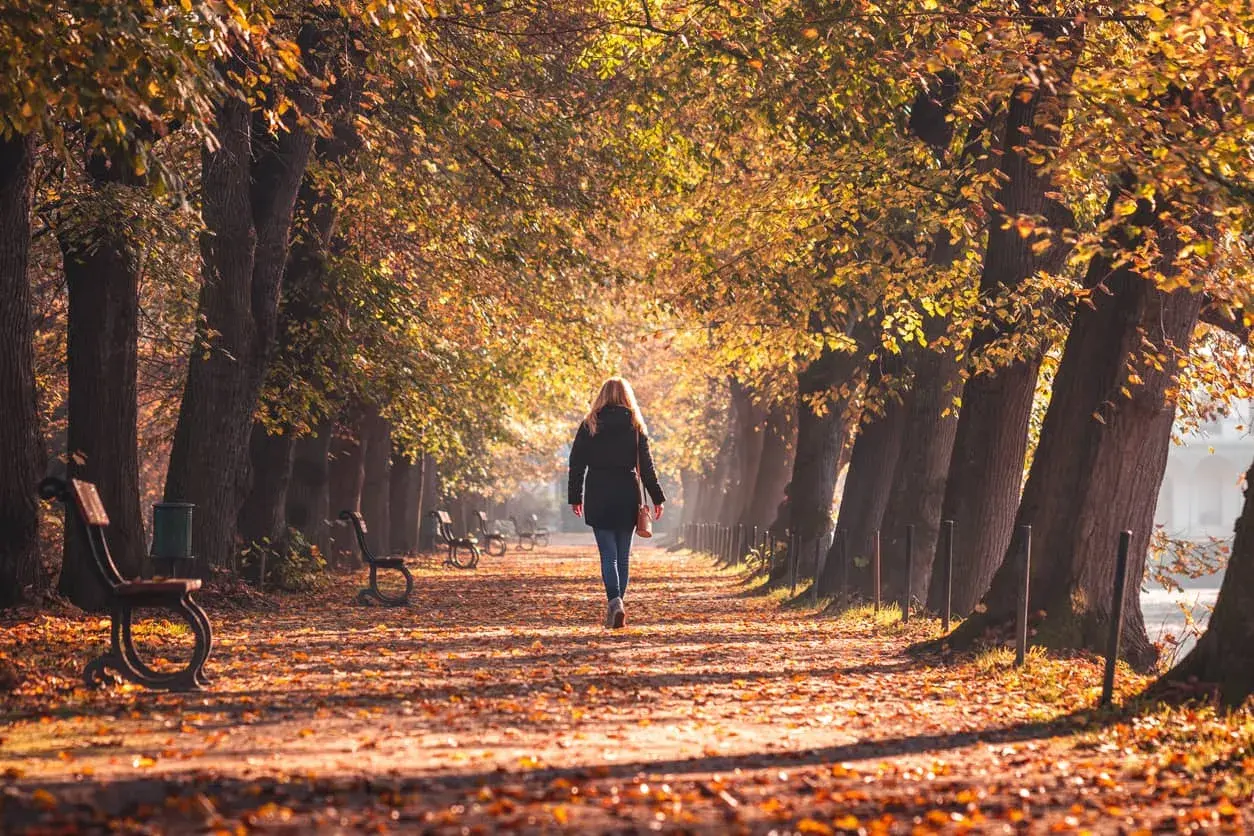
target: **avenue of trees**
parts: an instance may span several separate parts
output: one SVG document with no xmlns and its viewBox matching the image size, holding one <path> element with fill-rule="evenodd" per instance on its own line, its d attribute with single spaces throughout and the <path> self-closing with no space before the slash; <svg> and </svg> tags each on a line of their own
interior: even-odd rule
<svg viewBox="0 0 1254 836">
<path fill-rule="evenodd" d="M 525 481 L 550 481 L 585 400 L 599 378 L 618 369 L 638 379 L 662 463 L 681 490 L 684 519 L 787 528 L 801 535 L 802 572 L 832 594 L 836 559 L 813 560 L 839 524 L 864 594 L 871 536 L 882 531 L 886 591 L 936 609 L 941 591 L 932 565 L 942 519 L 957 521 L 954 607 L 966 619 L 947 642 L 962 648 L 1013 623 L 1014 527 L 1033 526 L 1032 604 L 1034 640 L 1061 649 L 1100 649 L 1108 628 L 1117 532 L 1134 531 L 1132 577 L 1142 577 L 1172 428 L 1253 393 L 1250 233 L 1254 11 L 1230 0 L 1171 6 L 1150 2 L 830 3 L 633 0 L 462 4 L 304 0 L 294 3 L 54 3 L 18 2 L 0 16 L 6 66 L 0 103 L 0 605 L 37 595 L 48 582 L 86 609 L 99 604 L 77 540 L 36 504 L 33 485 L 56 467 L 98 482 L 113 521 L 109 540 L 124 571 L 137 572 L 144 549 L 143 507 L 159 499 L 195 502 L 197 573 L 207 576 L 251 543 L 303 538 L 332 554 L 327 521 L 341 507 L 361 507 L 380 550 L 412 550 L 422 510 L 451 495 L 507 496 Z M 1230 702 L 1253 691 L 1254 510 L 1247 501 L 1211 629 L 1171 676 L 1217 683 Z M 1142 669 L 1155 664 L 1133 583 L 1125 603 L 1124 655 Z M 903 590 L 903 533 L 915 528 L 915 585 Z"/>
</svg>

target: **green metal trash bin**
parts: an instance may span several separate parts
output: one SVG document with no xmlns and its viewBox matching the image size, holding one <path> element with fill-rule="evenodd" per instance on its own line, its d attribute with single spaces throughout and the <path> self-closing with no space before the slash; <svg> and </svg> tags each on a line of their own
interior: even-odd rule
<svg viewBox="0 0 1254 836">
<path fill-rule="evenodd" d="M 194 504 L 183 502 L 162 502 L 153 504 L 153 537 L 151 555 L 155 566 L 163 562 L 169 567 L 168 577 L 179 577 L 180 564 L 187 567 L 187 562 L 192 560 L 192 525 Z"/>
</svg>

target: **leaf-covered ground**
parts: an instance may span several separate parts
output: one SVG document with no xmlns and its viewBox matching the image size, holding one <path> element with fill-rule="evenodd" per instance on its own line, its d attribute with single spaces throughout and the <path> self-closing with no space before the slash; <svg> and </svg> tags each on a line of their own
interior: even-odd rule
<svg viewBox="0 0 1254 836">
<path fill-rule="evenodd" d="M 1024 672 L 1013 671 L 1004 652 L 954 660 L 909 658 L 903 648 L 939 628 L 926 620 L 903 627 L 863 609 L 833 619 L 756 592 L 703 556 L 640 547 L 634 557 L 627 629 L 605 631 L 597 564 L 590 548 L 569 546 L 484 560 L 474 572 L 423 566 L 413 607 L 394 609 L 354 605 L 355 579 L 341 576 L 326 592 L 210 609 L 218 639 L 208 692 L 162 695 L 124 686 L 88 692 L 77 685 L 80 667 L 105 641 L 107 621 L 67 611 L 24 612 L 4 622 L 0 642 L 0 830 L 6 833 L 149 832 L 631 832 L 868 833 L 1246 830 L 1254 826 L 1249 773 L 1254 772 L 1254 726 L 1247 712 L 1220 719 L 1208 710 L 1142 708 L 1109 715 L 1093 713 L 1101 671 L 1091 661 L 1033 656 Z M 154 638 L 178 644 L 178 631 L 162 628 Z M 1122 683 L 1129 693 L 1144 684 L 1124 674 Z"/>
</svg>

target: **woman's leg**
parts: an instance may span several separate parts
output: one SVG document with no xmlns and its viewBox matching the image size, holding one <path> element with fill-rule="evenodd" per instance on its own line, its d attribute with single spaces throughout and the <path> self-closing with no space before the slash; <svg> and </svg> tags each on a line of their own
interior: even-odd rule
<svg viewBox="0 0 1254 836">
<path fill-rule="evenodd" d="M 617 532 L 609 529 L 594 528 L 593 532 L 600 555 L 602 576 L 608 601 L 621 597 L 622 592 L 618 570 L 618 543 Z"/>
<path fill-rule="evenodd" d="M 619 590 L 620 596 L 624 596 L 627 589 L 629 576 L 629 560 L 634 530 L 633 528 L 615 532 L 617 557 L 616 564 Z"/>
</svg>

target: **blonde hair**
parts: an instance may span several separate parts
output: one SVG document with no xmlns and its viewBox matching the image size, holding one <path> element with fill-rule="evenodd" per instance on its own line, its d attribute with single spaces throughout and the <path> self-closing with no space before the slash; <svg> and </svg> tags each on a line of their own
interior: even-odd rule
<svg viewBox="0 0 1254 836">
<path fill-rule="evenodd" d="M 597 416 L 601 409 L 607 406 L 614 405 L 626 407 L 631 413 L 633 426 L 641 435 L 647 435 L 647 428 L 643 419 L 633 390 L 629 382 L 624 377 L 614 376 L 606 380 L 602 385 L 584 421 L 591 435 L 597 434 Z"/>
</svg>

